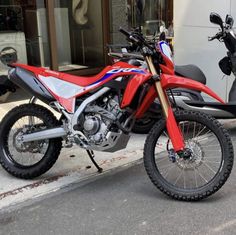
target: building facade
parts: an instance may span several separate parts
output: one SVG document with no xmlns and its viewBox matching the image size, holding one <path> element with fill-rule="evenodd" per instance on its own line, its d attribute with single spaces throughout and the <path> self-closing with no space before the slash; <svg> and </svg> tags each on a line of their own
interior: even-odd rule
<svg viewBox="0 0 236 235">
<path fill-rule="evenodd" d="M 121 25 L 125 28 L 136 27 L 140 24 L 143 26 L 145 33 L 154 34 L 162 23 L 167 26 L 172 23 L 173 15 L 173 0 L 156 0 L 0 0 L 0 74 L 6 74 L 7 70 L 6 64 L 16 60 L 21 63 L 27 63 L 30 65 L 47 67 L 55 70 L 83 75 L 95 73 L 108 63 L 106 45 L 109 43 L 119 43 L 125 41 L 124 36 L 120 34 L 118 30 Z"/>
<path fill-rule="evenodd" d="M 231 14 L 235 20 L 236 18 L 236 0 L 227 0 L 223 1 L 219 0 L 210 0 L 206 1 L 202 0 L 174 0 L 174 17 L 175 39 L 175 63 L 179 65 L 189 63 L 198 65 L 206 75 L 207 79 L 207 85 L 223 98 L 226 101 L 228 97 L 229 91 L 234 80 L 234 76 L 224 76 L 218 65 L 219 60 L 226 56 L 227 51 L 223 43 L 216 40 L 211 42 L 208 41 L 208 36 L 213 36 L 218 32 L 219 26 L 212 24 L 209 20 L 210 13 L 213 12 L 219 13 L 224 21 L 226 14 Z"/>
<path fill-rule="evenodd" d="M 172 25 L 173 17 L 173 0 L 0 0 L 0 76 L 6 76 L 8 72 L 8 68 L 7 64 L 14 62 L 23 63 L 35 66 L 40 66 L 63 72 L 79 75 L 88 75 L 98 73 L 105 65 L 109 64 L 110 61 L 107 55 L 108 51 L 107 44 L 116 44 L 127 43 L 125 38 L 119 31 L 119 27 L 121 26 L 127 29 L 141 26 L 145 35 L 152 35 L 158 33 L 161 25 L 167 28 Z"/>
<path fill-rule="evenodd" d="M 22 63 L 27 63 L 30 65 L 47 67 L 56 70 L 66 72 L 78 71 L 80 73 L 94 73 L 106 63 L 104 47 L 105 43 L 109 41 L 108 34 L 109 26 L 105 23 L 109 21 L 108 10 L 109 6 L 108 1 L 100 0 L 21 0 L 0 0 L 0 74 L 5 74 L 7 70 L 6 64 L 16 60 Z"/>
</svg>

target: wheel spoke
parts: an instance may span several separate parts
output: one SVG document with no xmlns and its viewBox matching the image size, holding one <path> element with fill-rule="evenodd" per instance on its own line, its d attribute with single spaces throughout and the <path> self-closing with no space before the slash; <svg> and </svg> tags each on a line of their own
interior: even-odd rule
<svg viewBox="0 0 236 235">
<path fill-rule="evenodd" d="M 183 177 L 184 185 L 184 189 L 186 189 L 186 182 L 185 175 L 185 171 L 183 169 Z"/>
<path fill-rule="evenodd" d="M 174 183 L 175 186 L 182 175 L 183 174 L 183 170 L 182 170 Z"/>
<path fill-rule="evenodd" d="M 195 137 L 195 138 L 199 136 L 200 136 L 200 134 L 206 129 L 205 125 L 197 134 Z"/>
<path fill-rule="evenodd" d="M 210 163 L 217 164 L 221 164 L 221 162 L 220 161 L 216 161 L 204 160 L 203 163 L 205 162 Z"/>
<path fill-rule="evenodd" d="M 216 174 L 216 170 L 215 172 L 206 162 L 202 162 L 203 164 L 215 174 Z"/>
<path fill-rule="evenodd" d="M 196 189 L 198 187 L 197 178 L 196 169 L 194 167 L 194 173 L 195 183 Z"/>
<path fill-rule="evenodd" d="M 169 137 L 167 133 L 165 132 L 167 131 L 163 131 L 163 133 L 169 140 Z"/>
<path fill-rule="evenodd" d="M 158 165 L 159 164 L 165 160 L 167 160 L 168 156 L 164 156 L 166 157 L 158 158 L 155 160 L 158 161 Z"/>
<path fill-rule="evenodd" d="M 169 168 L 168 169 L 165 175 L 164 174 L 164 178 L 168 178 L 167 177 L 173 168 L 177 166 L 174 165 Z"/>
<path fill-rule="evenodd" d="M 197 168 L 196 170 L 201 178 L 207 183 L 208 182 L 205 178 L 199 171 Z"/>
</svg>

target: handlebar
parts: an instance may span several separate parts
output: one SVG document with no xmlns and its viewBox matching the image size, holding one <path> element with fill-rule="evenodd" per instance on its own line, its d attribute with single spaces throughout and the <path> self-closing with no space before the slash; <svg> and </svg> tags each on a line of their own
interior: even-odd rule
<svg viewBox="0 0 236 235">
<path fill-rule="evenodd" d="M 141 42 L 140 39 L 139 39 L 135 37 L 134 36 L 133 34 L 120 27 L 119 31 L 125 35 L 129 40 L 136 43 L 140 43 Z"/>
<path fill-rule="evenodd" d="M 119 31 L 125 35 L 126 37 L 130 37 L 131 35 L 129 32 L 124 29 L 120 27 Z"/>
<path fill-rule="evenodd" d="M 224 33 L 222 32 L 217 33 L 215 36 L 211 37 L 208 37 L 208 41 L 212 41 L 216 39 L 218 39 L 219 40 L 222 36 L 223 38 Z"/>
<path fill-rule="evenodd" d="M 143 38 L 142 34 L 136 31 L 130 32 L 129 32 L 124 29 L 120 27 L 119 31 L 127 37 L 128 39 L 129 40 L 134 43 L 139 44 L 137 45 L 143 47 L 147 47 L 147 48 L 152 50 L 153 49 L 151 45 Z"/>
</svg>

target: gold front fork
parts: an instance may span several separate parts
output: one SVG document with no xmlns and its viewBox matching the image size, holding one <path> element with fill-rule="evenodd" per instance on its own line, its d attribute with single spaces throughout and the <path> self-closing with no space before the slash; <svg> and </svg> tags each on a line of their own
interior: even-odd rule
<svg viewBox="0 0 236 235">
<path fill-rule="evenodd" d="M 166 94 L 165 94 L 160 81 L 157 81 L 155 84 L 158 95 L 158 97 L 160 101 L 161 106 L 162 106 L 165 117 L 166 118 L 168 118 L 168 113 L 170 105 L 169 101 L 166 96 Z M 158 75 L 158 74 L 152 60 L 152 57 L 150 56 L 146 56 L 146 58 L 145 58 L 148 65 L 150 71 L 152 75 Z"/>
<path fill-rule="evenodd" d="M 173 113 L 170 102 L 169 101 L 166 94 L 163 89 L 161 85 L 161 82 L 158 78 L 155 84 L 159 100 L 162 107 L 163 111 L 166 121 L 166 125 L 168 133 L 174 148 L 175 152 L 180 153 L 184 150 L 184 146 L 185 146 L 183 137 L 181 131 L 178 126 Z M 151 56 L 146 56 L 145 58 L 148 65 L 150 71 L 153 76 L 159 76 L 154 66 Z"/>
</svg>

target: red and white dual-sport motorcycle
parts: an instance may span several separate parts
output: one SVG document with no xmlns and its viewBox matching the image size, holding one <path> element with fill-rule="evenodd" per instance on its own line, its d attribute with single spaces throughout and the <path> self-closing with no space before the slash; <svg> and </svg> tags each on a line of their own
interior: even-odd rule
<svg viewBox="0 0 236 235">
<path fill-rule="evenodd" d="M 229 135 L 217 120 L 205 114 L 188 111 L 179 111 L 174 114 L 172 110 L 173 99 L 169 100 L 165 92 L 177 87 L 187 88 L 204 92 L 223 103 L 221 99 L 207 87 L 200 83 L 192 80 L 174 75 L 161 73 L 156 69 L 160 60 L 169 62 L 165 54 L 164 43 L 161 52 L 157 52 L 154 48 L 147 43 L 140 33 L 126 31 L 122 29 L 120 31 L 127 36 L 128 40 L 140 46 L 149 69 L 142 69 L 124 62 L 119 62 L 107 67 L 97 75 L 92 77 L 80 77 L 20 64 L 12 64 L 9 73 L 9 79 L 14 83 L 59 112 L 61 116 L 60 121 L 46 108 L 32 102 L 13 108 L 3 119 L 0 126 L 0 161 L 5 170 L 16 177 L 28 179 L 36 177 L 48 171 L 56 161 L 60 153 L 63 141 L 67 147 L 76 144 L 85 149 L 98 170 L 103 170 L 95 163 L 93 150 L 99 151 L 114 152 L 126 147 L 129 140 L 129 134 L 136 119 L 141 118 L 157 96 L 162 108 L 163 118 L 155 124 L 147 137 L 144 150 L 144 164 L 151 181 L 164 193 L 176 199 L 183 200 L 199 200 L 216 192 L 225 182 L 229 176 L 233 165 L 233 148 Z"/>
</svg>

